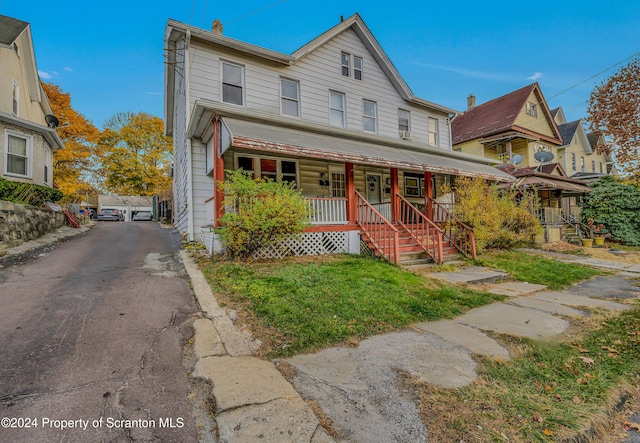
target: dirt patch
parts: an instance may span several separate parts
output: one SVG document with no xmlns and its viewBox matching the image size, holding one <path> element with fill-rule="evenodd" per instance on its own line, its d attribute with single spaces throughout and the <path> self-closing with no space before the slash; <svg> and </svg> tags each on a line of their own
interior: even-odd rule
<svg viewBox="0 0 640 443">
<path fill-rule="evenodd" d="M 621 251 L 615 248 L 609 248 L 605 247 L 601 248 L 597 248 L 584 248 L 586 254 L 593 258 L 597 259 L 627 263 L 634 264 L 640 264 L 640 251 L 622 251 L 621 250 L 622 254 L 614 252 L 617 251 Z"/>
</svg>

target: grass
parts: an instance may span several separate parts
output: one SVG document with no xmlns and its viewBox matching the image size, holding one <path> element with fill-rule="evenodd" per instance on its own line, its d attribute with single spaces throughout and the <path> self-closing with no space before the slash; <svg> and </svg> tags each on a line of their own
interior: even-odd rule
<svg viewBox="0 0 640 443">
<path fill-rule="evenodd" d="M 519 251 L 496 251 L 482 254 L 476 260 L 477 265 L 495 268 L 507 272 L 513 279 L 530 283 L 546 285 L 550 290 L 559 290 L 567 287 L 579 281 L 587 279 L 597 275 L 604 275 L 604 272 L 585 266 L 561 262 Z"/>
<path fill-rule="evenodd" d="M 525 442 L 574 441 L 576 435 L 590 436 L 590 441 L 614 441 L 612 429 L 608 423 L 611 403 L 616 401 L 616 391 L 622 386 L 629 386 L 629 392 L 638 392 L 630 387 L 640 370 L 640 362 L 637 357 L 640 350 L 640 304 L 615 317 L 593 322 L 581 336 L 564 342 L 543 342 L 511 337 L 507 338 L 513 358 L 507 361 L 483 359 L 480 366 L 480 377 L 475 384 L 460 389 L 447 391 L 417 381 L 423 419 L 437 435 L 433 441 L 464 441 L 468 443 L 499 441 Z M 456 405 L 454 412 L 447 408 L 451 403 Z"/>
<path fill-rule="evenodd" d="M 274 345 L 266 354 L 270 357 L 280 357 L 346 342 L 350 339 L 370 336 L 396 330 L 416 322 L 456 317 L 473 308 L 505 299 L 503 296 L 445 285 L 416 275 L 378 260 L 359 256 L 343 256 L 331 258 L 296 259 L 247 264 L 224 261 L 210 263 L 203 271 L 215 292 L 228 304 L 236 308 L 240 305 L 251 312 L 256 327 L 268 332 Z"/>
</svg>

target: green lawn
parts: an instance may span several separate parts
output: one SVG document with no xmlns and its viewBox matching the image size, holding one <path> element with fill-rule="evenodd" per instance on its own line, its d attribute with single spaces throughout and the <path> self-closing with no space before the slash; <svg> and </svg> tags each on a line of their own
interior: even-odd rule
<svg viewBox="0 0 640 443">
<path fill-rule="evenodd" d="M 352 337 L 366 337 L 401 328 L 416 322 L 455 317 L 473 308 L 504 299 L 500 296 L 459 287 L 448 286 L 403 270 L 379 260 L 358 256 L 341 256 L 308 260 L 285 260 L 248 264 L 228 262 L 210 262 L 203 271 L 214 291 L 231 305 L 242 303 L 252 311 L 261 327 L 274 328 L 285 337 L 286 346 L 271 350 L 270 357 L 289 355 L 340 343 Z"/>
</svg>

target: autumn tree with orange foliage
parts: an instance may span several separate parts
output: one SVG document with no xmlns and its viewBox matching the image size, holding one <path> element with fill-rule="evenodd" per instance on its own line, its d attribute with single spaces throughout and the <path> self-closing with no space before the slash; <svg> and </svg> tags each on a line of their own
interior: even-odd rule
<svg viewBox="0 0 640 443">
<path fill-rule="evenodd" d="M 65 200 L 75 202 L 84 199 L 86 194 L 95 192 L 91 183 L 91 175 L 93 171 L 93 157 L 96 151 L 96 143 L 98 139 L 99 131 L 89 120 L 72 108 L 70 94 L 62 91 L 58 86 L 51 83 L 43 83 L 43 87 L 50 102 L 53 113 L 59 120 L 60 124 L 55 130 L 64 143 L 65 149 L 55 151 L 53 157 L 53 176 L 55 184 L 65 196 Z"/>
<path fill-rule="evenodd" d="M 164 124 L 161 118 L 144 113 L 119 113 L 112 117 L 106 122 L 98 144 L 100 150 L 104 153 L 101 157 L 101 172 L 106 190 L 118 195 L 130 195 L 151 196 L 167 190 L 171 188 L 171 180 L 168 173 L 172 158 L 172 143 L 171 138 L 164 135 Z"/>
<path fill-rule="evenodd" d="M 640 56 L 636 56 L 628 65 L 621 68 L 602 84 L 594 89 L 591 94 L 588 107 L 590 130 L 597 135 L 603 135 L 609 143 L 604 147 L 600 147 L 600 151 L 613 154 L 625 180 L 640 185 Z"/>
</svg>

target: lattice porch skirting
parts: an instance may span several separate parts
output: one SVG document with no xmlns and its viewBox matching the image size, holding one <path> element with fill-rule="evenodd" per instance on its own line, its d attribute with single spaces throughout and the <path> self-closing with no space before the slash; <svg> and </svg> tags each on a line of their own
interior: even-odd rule
<svg viewBox="0 0 640 443">
<path fill-rule="evenodd" d="M 360 237 L 358 231 L 331 231 L 329 232 L 307 232 L 279 240 L 275 243 L 256 252 L 253 257 L 259 259 L 276 259 L 291 256 L 318 255 L 347 253 L 360 254 Z M 222 247 L 214 232 L 208 229 L 201 232 L 201 240 L 205 245 L 210 254 L 214 252 L 222 252 Z"/>
</svg>

